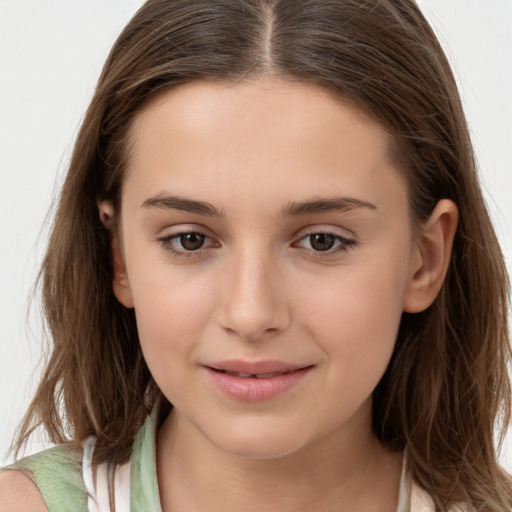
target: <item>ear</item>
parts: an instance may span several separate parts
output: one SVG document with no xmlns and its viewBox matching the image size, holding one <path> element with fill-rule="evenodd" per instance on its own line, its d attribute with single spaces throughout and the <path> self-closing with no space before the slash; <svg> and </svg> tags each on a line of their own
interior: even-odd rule
<svg viewBox="0 0 512 512">
<path fill-rule="evenodd" d="M 119 302 L 127 308 L 133 308 L 134 306 L 130 285 L 125 267 L 124 258 L 118 234 L 113 231 L 114 209 L 113 204 L 109 201 L 97 201 L 100 219 L 105 227 L 109 230 L 111 237 L 111 252 L 114 276 L 113 277 L 113 290 L 115 295 Z"/>
<path fill-rule="evenodd" d="M 441 288 L 449 266 L 453 242 L 457 227 L 459 218 L 458 208 L 453 201 L 446 199 L 439 201 L 428 221 L 423 225 L 414 245 L 411 261 L 410 276 L 404 299 L 403 311 L 411 313 L 417 313 L 425 310 L 433 303 Z"/>
</svg>

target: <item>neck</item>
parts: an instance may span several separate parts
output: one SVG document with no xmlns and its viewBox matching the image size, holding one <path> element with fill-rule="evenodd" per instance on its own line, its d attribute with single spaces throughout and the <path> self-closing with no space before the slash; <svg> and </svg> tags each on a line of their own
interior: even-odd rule
<svg viewBox="0 0 512 512">
<path fill-rule="evenodd" d="M 185 418 L 173 411 L 167 419 L 159 432 L 157 453 L 160 496 L 164 512 L 178 512 L 189 510 L 213 511 L 242 509 L 247 512 L 263 512 L 281 510 L 289 512 L 345 510 L 353 512 L 357 511 L 394 512 L 397 505 L 402 456 L 390 452 L 373 435 L 370 429 L 355 425 L 357 434 L 354 438 L 354 432 L 331 432 L 321 439 L 290 454 L 273 458 L 250 458 L 231 453 L 213 444 Z"/>
</svg>

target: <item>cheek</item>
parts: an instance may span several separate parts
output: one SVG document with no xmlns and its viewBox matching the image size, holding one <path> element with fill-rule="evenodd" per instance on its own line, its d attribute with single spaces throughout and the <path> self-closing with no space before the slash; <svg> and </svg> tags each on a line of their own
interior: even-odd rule
<svg viewBox="0 0 512 512">
<path fill-rule="evenodd" d="M 366 382 L 370 392 L 380 379 L 388 364 L 393 351 L 402 314 L 403 292 L 406 280 L 401 264 L 393 268 L 376 262 L 362 271 L 355 271 L 348 268 L 335 278 L 328 281 L 319 286 L 308 285 L 303 288 L 304 294 L 296 293 L 308 298 L 303 301 L 303 308 L 299 315 L 304 326 L 316 340 L 321 349 L 326 355 L 332 370 L 329 375 L 334 379 L 342 379 L 348 384 Z"/>
<path fill-rule="evenodd" d="M 197 342 L 213 313 L 215 300 L 208 292 L 209 288 L 204 283 L 200 287 L 198 282 L 189 278 L 179 267 L 172 267 L 160 264 L 146 267 L 130 275 L 130 280 L 140 341 L 144 356 L 151 371 L 157 382 L 164 376 L 169 379 L 180 370 L 178 361 L 192 361 Z"/>
</svg>

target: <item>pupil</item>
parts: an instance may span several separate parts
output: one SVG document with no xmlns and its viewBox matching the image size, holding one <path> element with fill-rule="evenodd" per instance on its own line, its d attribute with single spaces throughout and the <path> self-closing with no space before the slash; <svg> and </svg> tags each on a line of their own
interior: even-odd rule
<svg viewBox="0 0 512 512">
<path fill-rule="evenodd" d="M 180 236 L 180 243 L 184 249 L 192 251 L 201 248 L 204 242 L 205 236 L 199 233 L 188 233 Z"/>
<path fill-rule="evenodd" d="M 312 248 L 318 251 L 326 251 L 330 249 L 334 246 L 335 242 L 335 237 L 328 234 L 318 233 L 310 236 L 310 241 Z"/>
</svg>

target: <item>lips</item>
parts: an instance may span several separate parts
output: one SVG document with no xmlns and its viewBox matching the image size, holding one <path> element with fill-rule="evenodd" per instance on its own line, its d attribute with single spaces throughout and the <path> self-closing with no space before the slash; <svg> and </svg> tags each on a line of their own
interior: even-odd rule
<svg viewBox="0 0 512 512">
<path fill-rule="evenodd" d="M 299 365 L 276 360 L 251 361 L 237 360 L 227 360 L 204 365 L 218 371 L 233 374 L 237 374 L 244 377 L 257 376 L 261 378 L 266 378 L 263 376 L 273 376 L 270 374 L 278 374 L 289 373 L 312 365 Z"/>
<path fill-rule="evenodd" d="M 225 361 L 206 364 L 204 367 L 215 387 L 231 399 L 247 402 L 255 402 L 269 400 L 286 392 L 298 384 L 309 372 L 314 365 L 299 365 L 273 360 L 254 362 L 238 360 Z"/>
</svg>

